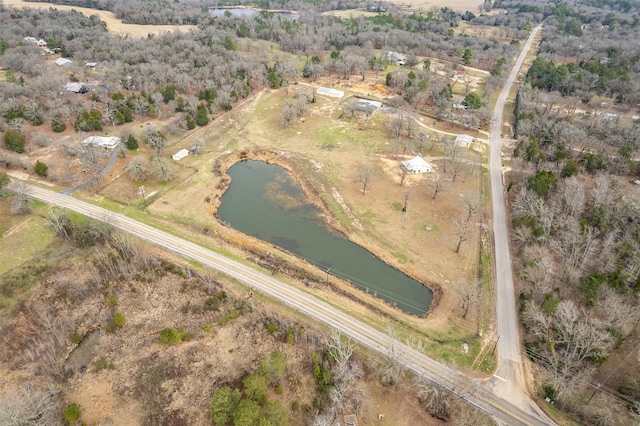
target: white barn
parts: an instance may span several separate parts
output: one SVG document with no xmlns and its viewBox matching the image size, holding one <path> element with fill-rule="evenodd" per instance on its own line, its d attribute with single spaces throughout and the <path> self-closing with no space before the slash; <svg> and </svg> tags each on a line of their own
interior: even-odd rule
<svg viewBox="0 0 640 426">
<path fill-rule="evenodd" d="M 401 167 L 402 167 L 410 174 L 418 174 L 431 172 L 432 166 L 428 163 L 419 155 L 409 160 L 406 160 L 401 163 Z"/>
<path fill-rule="evenodd" d="M 189 155 L 189 151 L 186 149 L 182 149 L 172 155 L 172 159 L 175 161 L 179 161 Z"/>
<path fill-rule="evenodd" d="M 82 146 L 87 146 L 100 147 L 106 149 L 115 149 L 121 143 L 121 139 L 119 137 L 109 136 L 91 136 L 82 141 Z"/>
</svg>

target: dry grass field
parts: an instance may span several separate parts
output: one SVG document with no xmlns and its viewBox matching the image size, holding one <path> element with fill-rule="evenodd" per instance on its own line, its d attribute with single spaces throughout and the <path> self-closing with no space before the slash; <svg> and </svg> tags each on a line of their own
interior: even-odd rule
<svg viewBox="0 0 640 426">
<path fill-rule="evenodd" d="M 396 0 L 390 0 L 391 3 L 401 5 L 405 5 L 409 8 L 416 9 L 425 9 L 427 10 L 433 7 L 447 7 L 454 10 L 462 12 L 466 11 L 470 11 L 474 13 L 478 13 L 478 7 L 484 3 L 482 1 L 474 0 L 454 0 L 450 1 L 438 0 L 414 0 L 410 1 Z"/>
</svg>

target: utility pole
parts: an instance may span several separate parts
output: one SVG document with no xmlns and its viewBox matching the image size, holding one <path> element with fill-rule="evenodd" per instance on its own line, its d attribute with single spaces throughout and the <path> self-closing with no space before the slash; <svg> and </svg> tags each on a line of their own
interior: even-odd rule
<svg viewBox="0 0 640 426">
<path fill-rule="evenodd" d="M 145 189 L 144 185 L 143 185 L 139 187 L 139 192 L 141 195 L 143 199 L 143 208 L 146 207 Z"/>
<path fill-rule="evenodd" d="M 326 282 L 328 285 L 329 281 L 329 273 L 331 269 L 331 267 L 330 267 L 325 271 L 327 275 L 326 276 Z"/>
<path fill-rule="evenodd" d="M 498 334 L 498 336 L 495 343 L 494 347 L 492 351 L 492 356 L 493 356 L 497 347 L 498 342 L 499 342 L 500 337 Z"/>
</svg>

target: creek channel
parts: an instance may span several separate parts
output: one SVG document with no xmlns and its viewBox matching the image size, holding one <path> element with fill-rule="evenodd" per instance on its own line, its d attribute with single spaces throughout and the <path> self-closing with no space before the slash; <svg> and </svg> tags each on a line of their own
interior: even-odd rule
<svg viewBox="0 0 640 426">
<path fill-rule="evenodd" d="M 237 230 L 280 247 L 324 270 L 328 281 L 330 274 L 350 282 L 361 290 L 380 298 L 408 313 L 420 316 L 428 311 L 433 295 L 427 287 L 398 270 L 390 266 L 360 246 L 348 240 L 341 234 L 328 226 L 322 219 L 320 210 L 306 200 L 306 196 L 298 184 L 292 180 L 287 171 L 282 167 L 255 160 L 243 160 L 226 170 L 232 181 L 222 198 L 218 213 L 220 219 Z"/>
</svg>

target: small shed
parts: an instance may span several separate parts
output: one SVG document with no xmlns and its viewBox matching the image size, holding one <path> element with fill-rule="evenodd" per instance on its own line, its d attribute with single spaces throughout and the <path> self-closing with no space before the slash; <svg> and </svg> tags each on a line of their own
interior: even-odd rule
<svg viewBox="0 0 640 426">
<path fill-rule="evenodd" d="M 406 160 L 401 163 L 401 167 L 402 167 L 410 174 L 418 174 L 431 172 L 432 166 L 428 163 L 419 155 L 409 160 Z"/>
<path fill-rule="evenodd" d="M 317 94 L 322 95 L 333 97 L 340 98 L 344 97 L 344 92 L 336 89 L 324 87 L 319 87 L 316 91 Z"/>
<path fill-rule="evenodd" d="M 65 89 L 68 91 L 75 93 L 83 94 L 88 92 L 88 90 L 85 86 L 80 83 L 76 82 L 70 82 L 65 84 Z"/>
<path fill-rule="evenodd" d="M 59 57 L 61 58 L 56 59 L 55 63 L 60 66 L 63 67 L 69 67 L 73 65 L 73 62 L 70 60 L 65 58 Z"/>
<path fill-rule="evenodd" d="M 189 151 L 186 149 L 182 149 L 172 155 L 172 159 L 175 161 L 179 161 L 189 155 Z"/>
<path fill-rule="evenodd" d="M 97 66 L 97 62 L 86 62 L 85 65 L 85 67 L 90 68 L 95 68 Z"/>
<path fill-rule="evenodd" d="M 473 137 L 469 135 L 465 134 L 461 134 L 457 136 L 455 141 L 456 145 L 466 148 L 470 146 L 473 141 Z"/>
<path fill-rule="evenodd" d="M 121 142 L 121 140 L 119 137 L 111 136 L 91 136 L 82 141 L 82 145 L 85 146 L 101 147 L 102 148 L 111 150 L 116 148 Z"/>
</svg>

